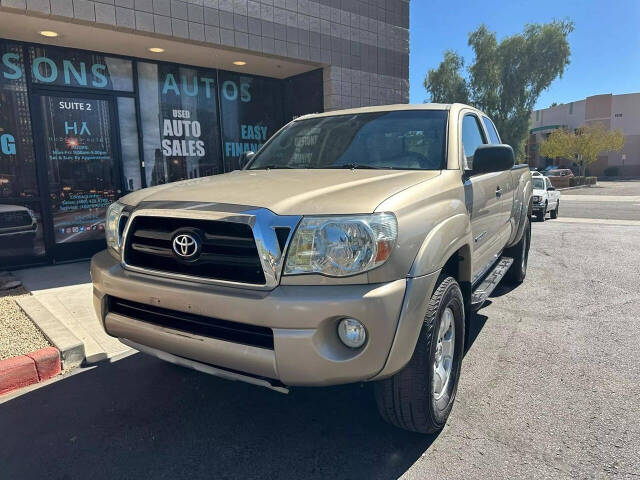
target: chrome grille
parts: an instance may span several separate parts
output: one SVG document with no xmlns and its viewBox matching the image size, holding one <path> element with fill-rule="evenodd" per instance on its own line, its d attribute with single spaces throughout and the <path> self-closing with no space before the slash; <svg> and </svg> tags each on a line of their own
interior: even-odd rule
<svg viewBox="0 0 640 480">
<path fill-rule="evenodd" d="M 258 285 L 265 285 L 265 277 L 251 226 L 249 224 L 215 220 L 184 218 L 175 218 L 138 215 L 132 218 L 127 230 L 124 249 L 124 260 L 126 265 L 143 269 L 209 279 Z M 186 260 L 177 255 L 172 246 L 174 238 L 180 233 L 188 233 L 201 240 L 201 249 L 197 258 Z"/>
<path fill-rule="evenodd" d="M 0 228 L 10 228 L 15 227 L 28 226 L 32 224 L 32 219 L 28 212 L 24 211 L 15 211 L 13 212 L 8 212 L 0 213 Z"/>
</svg>

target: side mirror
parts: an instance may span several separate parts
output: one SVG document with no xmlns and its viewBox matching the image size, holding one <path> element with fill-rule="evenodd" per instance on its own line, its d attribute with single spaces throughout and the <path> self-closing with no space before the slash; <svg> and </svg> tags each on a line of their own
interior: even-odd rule
<svg viewBox="0 0 640 480">
<path fill-rule="evenodd" d="M 555 187 L 551 186 L 547 188 L 547 191 L 555 191 L 556 189 Z"/>
<path fill-rule="evenodd" d="M 515 165 L 514 153 L 511 146 L 504 144 L 494 145 L 482 145 L 475 150 L 473 158 L 473 174 L 477 174 L 503 171 L 511 169 Z"/>
<path fill-rule="evenodd" d="M 239 167 L 239 169 L 244 169 L 245 166 L 252 160 L 255 155 L 255 152 L 251 151 L 246 151 L 248 152 L 243 152 L 240 156 L 238 161 Z"/>
</svg>

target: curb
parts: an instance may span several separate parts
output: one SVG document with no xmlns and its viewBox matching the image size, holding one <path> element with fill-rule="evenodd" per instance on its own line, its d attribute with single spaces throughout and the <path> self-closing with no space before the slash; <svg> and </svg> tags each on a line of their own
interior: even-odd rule
<svg viewBox="0 0 640 480">
<path fill-rule="evenodd" d="M 18 305 L 43 333 L 52 345 L 59 351 L 62 367 L 66 370 L 80 365 L 85 359 L 85 354 L 84 343 L 77 337 L 48 310 L 36 297 L 30 296 L 17 300 Z"/>
<path fill-rule="evenodd" d="M 566 187 L 556 189 L 559 191 L 570 190 L 585 188 L 588 188 L 594 186 L 592 185 L 578 185 L 580 186 Z"/>
<path fill-rule="evenodd" d="M 24 355 L 0 360 L 0 395 L 10 392 L 17 389 L 49 379 L 61 373 L 61 368 L 60 353 L 56 347 L 47 347 Z"/>
</svg>

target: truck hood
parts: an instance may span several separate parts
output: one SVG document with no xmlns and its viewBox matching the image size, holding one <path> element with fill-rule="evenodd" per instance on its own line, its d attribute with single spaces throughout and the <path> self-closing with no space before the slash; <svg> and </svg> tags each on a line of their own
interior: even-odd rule
<svg viewBox="0 0 640 480">
<path fill-rule="evenodd" d="M 29 212 L 28 208 L 22 206 L 14 205 L 0 205 L 0 213 L 15 212 Z"/>
<path fill-rule="evenodd" d="M 309 169 L 290 170 L 246 170 L 172 183 L 140 190 L 123 197 L 122 202 L 136 207 L 142 201 L 173 202 L 210 202 L 242 205 L 266 208 L 281 215 L 371 213 L 387 198 L 409 187 L 438 176 L 441 171 L 416 171 Z"/>
<path fill-rule="evenodd" d="M 539 196 L 543 196 L 546 194 L 546 190 L 542 189 L 533 189 L 533 193 L 531 194 Z"/>
</svg>

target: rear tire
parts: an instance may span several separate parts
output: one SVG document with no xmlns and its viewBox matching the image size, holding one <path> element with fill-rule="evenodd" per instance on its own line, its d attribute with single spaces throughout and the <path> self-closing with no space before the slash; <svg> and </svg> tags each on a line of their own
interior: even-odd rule
<svg viewBox="0 0 640 480">
<path fill-rule="evenodd" d="M 379 412 L 385 421 L 400 428 L 421 433 L 433 433 L 443 428 L 451 411 L 456 393 L 464 348 L 465 328 L 464 301 L 460 287 L 454 278 L 447 277 L 439 281 L 428 305 L 416 347 L 409 363 L 401 370 L 391 377 L 375 383 L 375 396 Z"/>
<path fill-rule="evenodd" d="M 526 218 L 526 222 L 521 240 L 515 245 L 506 250 L 505 251 L 505 256 L 512 257 L 514 261 L 509 270 L 505 276 L 505 280 L 510 284 L 514 285 L 518 285 L 522 283 L 526 276 L 528 261 L 528 256 L 530 247 L 531 231 L 531 224 L 529 218 Z"/>
<path fill-rule="evenodd" d="M 550 212 L 551 219 L 557 219 L 559 214 L 559 199 L 558 201 L 555 209 Z"/>
</svg>

